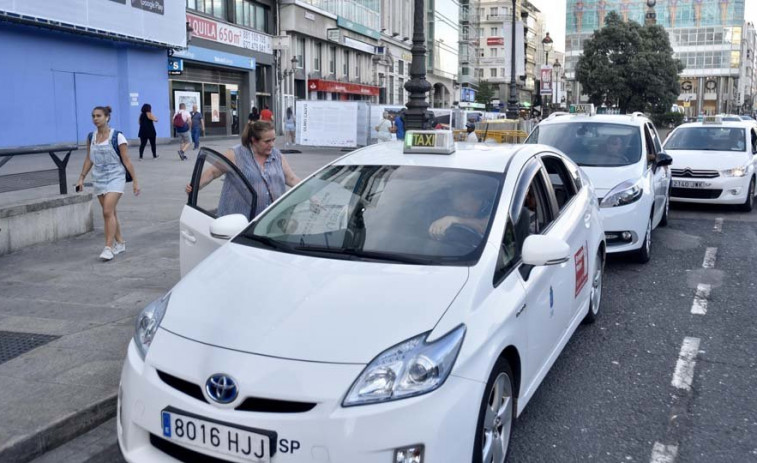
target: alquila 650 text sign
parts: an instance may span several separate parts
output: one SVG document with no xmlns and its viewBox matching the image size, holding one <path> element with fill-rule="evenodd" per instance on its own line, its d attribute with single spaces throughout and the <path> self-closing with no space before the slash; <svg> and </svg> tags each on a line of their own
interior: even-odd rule
<svg viewBox="0 0 757 463">
<path fill-rule="evenodd" d="M 272 42 L 272 38 L 269 36 L 216 21 L 203 17 L 191 14 L 186 14 L 186 18 L 193 30 L 193 36 L 229 45 L 269 54 L 273 53 Z"/>
</svg>

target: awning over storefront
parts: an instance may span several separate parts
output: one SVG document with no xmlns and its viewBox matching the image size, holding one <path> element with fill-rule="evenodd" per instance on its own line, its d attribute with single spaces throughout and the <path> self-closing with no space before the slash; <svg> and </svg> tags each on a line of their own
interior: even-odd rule
<svg viewBox="0 0 757 463">
<path fill-rule="evenodd" d="M 379 87 L 359 84 L 331 81 L 320 79 L 309 79 L 308 86 L 310 91 L 318 91 L 338 93 L 356 94 L 370 96 L 379 96 Z"/>
</svg>

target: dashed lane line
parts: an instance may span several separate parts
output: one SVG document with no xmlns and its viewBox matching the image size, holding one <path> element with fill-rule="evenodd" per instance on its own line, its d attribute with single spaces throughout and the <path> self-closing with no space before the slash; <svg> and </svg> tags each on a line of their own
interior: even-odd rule
<svg viewBox="0 0 757 463">
<path fill-rule="evenodd" d="M 717 247 L 708 247 L 706 250 L 704 260 L 702 266 L 706 269 L 711 269 L 715 267 L 715 265 L 717 254 Z"/>
<path fill-rule="evenodd" d="M 710 296 L 711 289 L 711 285 L 707 284 L 698 284 L 693 302 L 691 309 L 691 313 L 697 315 L 705 315 L 707 312 L 708 301 Z"/>
<path fill-rule="evenodd" d="M 691 389 L 696 361 L 695 359 L 699 350 L 700 338 L 686 337 L 683 342 L 672 380 L 672 386 L 687 391 Z"/>
<path fill-rule="evenodd" d="M 652 452 L 650 463 L 673 463 L 677 455 L 678 448 L 677 445 L 665 445 L 655 441 Z"/>
</svg>

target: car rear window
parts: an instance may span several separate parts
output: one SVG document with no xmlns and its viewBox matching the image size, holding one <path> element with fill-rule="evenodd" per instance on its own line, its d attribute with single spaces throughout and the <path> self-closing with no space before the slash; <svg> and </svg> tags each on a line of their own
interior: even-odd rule
<svg viewBox="0 0 757 463">
<path fill-rule="evenodd" d="M 744 151 L 746 148 L 745 136 L 746 137 L 744 128 L 724 127 L 686 127 L 675 130 L 666 141 L 664 146 L 666 150 L 686 150 L 709 151 Z"/>
<path fill-rule="evenodd" d="M 556 123 L 537 126 L 525 143 L 536 143 L 548 145 L 557 148 L 570 157 L 573 161 L 581 166 L 592 167 L 613 167 L 629 165 L 638 162 L 641 157 L 641 142 L 640 131 L 638 127 L 629 125 L 586 121 L 585 122 Z M 607 145 L 619 143 L 619 146 L 610 147 Z"/>
</svg>

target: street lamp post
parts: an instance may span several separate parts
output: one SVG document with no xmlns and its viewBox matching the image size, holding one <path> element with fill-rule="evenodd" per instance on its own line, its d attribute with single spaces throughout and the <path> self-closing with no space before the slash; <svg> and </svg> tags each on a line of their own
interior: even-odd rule
<svg viewBox="0 0 757 463">
<path fill-rule="evenodd" d="M 545 66 L 549 66 L 549 52 L 552 50 L 553 42 L 548 31 L 542 42 L 545 52 Z M 544 118 L 548 116 L 549 112 L 549 104 L 546 103 L 546 101 L 542 101 L 542 117 Z M 554 83 L 552 83 L 552 94 L 554 94 Z M 549 97 L 549 94 L 544 96 Z M 544 86 L 542 82 L 542 87 Z M 550 98 L 546 98 L 547 100 Z M 551 73 L 550 76 L 551 79 Z"/>
<path fill-rule="evenodd" d="M 553 66 L 555 77 L 553 80 L 553 98 L 552 102 L 553 108 L 555 107 L 559 108 L 560 104 L 559 92 L 558 91 L 560 87 L 560 74 L 561 64 L 557 58 L 556 58 Z"/>
<path fill-rule="evenodd" d="M 516 72 L 515 68 L 516 64 L 516 47 L 515 43 L 516 37 L 515 27 L 516 23 L 516 0 L 512 0 L 512 12 L 511 55 L 511 69 L 510 92 L 507 110 L 507 118 L 514 120 L 518 118 L 518 108 L 516 91 Z"/>
<path fill-rule="evenodd" d="M 424 24 L 425 15 L 424 6 L 424 0 L 414 0 L 414 13 L 412 45 L 412 60 L 410 68 L 411 80 L 407 81 L 404 86 L 409 94 L 405 116 L 405 129 L 425 129 L 429 127 L 433 116 L 428 109 L 429 105 L 426 95 L 431 89 L 431 85 L 426 79 L 426 54 Z"/>
</svg>

